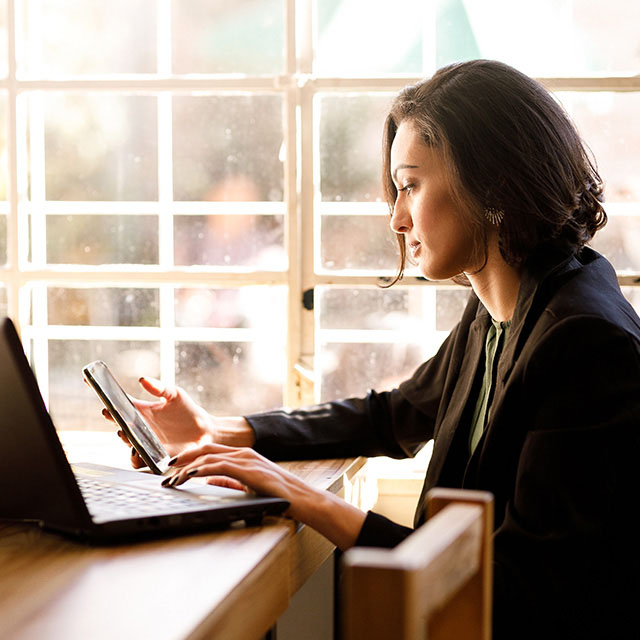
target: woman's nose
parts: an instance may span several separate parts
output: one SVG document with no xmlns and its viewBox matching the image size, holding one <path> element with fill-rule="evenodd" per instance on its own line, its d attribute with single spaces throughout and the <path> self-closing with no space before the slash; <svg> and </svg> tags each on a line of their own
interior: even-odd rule
<svg viewBox="0 0 640 640">
<path fill-rule="evenodd" d="M 399 234 L 408 233 L 412 227 L 412 222 L 411 217 L 406 207 L 396 201 L 390 221 L 390 227 L 394 232 Z"/>
</svg>

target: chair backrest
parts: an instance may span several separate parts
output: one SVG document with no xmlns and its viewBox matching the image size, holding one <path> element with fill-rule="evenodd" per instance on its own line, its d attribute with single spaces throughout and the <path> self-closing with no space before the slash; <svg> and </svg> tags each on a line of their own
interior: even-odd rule
<svg viewBox="0 0 640 640">
<path fill-rule="evenodd" d="M 343 558 L 342 593 L 343 640 L 371 640 L 382 639 L 415 640 L 426 637 L 430 640 L 490 640 L 493 578 L 493 495 L 487 492 L 435 488 L 428 493 L 428 520 L 394 549 L 356 547 L 346 552 Z"/>
</svg>

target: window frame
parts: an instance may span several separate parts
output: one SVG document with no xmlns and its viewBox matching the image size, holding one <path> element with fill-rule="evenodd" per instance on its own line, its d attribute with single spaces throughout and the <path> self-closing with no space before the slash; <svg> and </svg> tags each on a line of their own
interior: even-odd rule
<svg viewBox="0 0 640 640">
<path fill-rule="evenodd" d="M 172 298 L 163 297 L 164 287 L 200 286 L 231 287 L 261 284 L 285 286 L 289 292 L 287 302 L 286 370 L 283 403 L 291 407 L 316 401 L 318 373 L 314 366 L 317 341 L 316 316 L 311 304 L 303 304 L 305 293 L 321 286 L 379 287 L 386 277 L 375 273 L 354 274 L 323 271 L 317 267 L 319 209 L 328 205 L 319 200 L 319 138 L 316 98 L 319 94 L 364 93 L 395 93 L 407 84 L 421 80 L 420 76 L 330 77 L 313 74 L 315 0 L 285 0 L 285 68 L 281 75 L 248 77 L 215 75 L 187 77 L 170 75 L 171 39 L 171 0 L 158 0 L 158 43 L 164 43 L 159 51 L 157 75 L 62 78 L 39 80 L 18 78 L 17 70 L 18 0 L 7 0 L 7 38 L 8 76 L 0 81 L 0 90 L 6 98 L 8 177 L 8 198 L 0 207 L 7 220 L 7 265 L 0 268 L 0 284 L 6 287 L 8 313 L 19 325 L 25 345 L 34 340 L 36 370 L 45 400 L 48 396 L 47 340 L 52 337 L 67 337 L 78 331 L 76 327 L 48 327 L 45 303 L 36 304 L 31 322 L 30 285 L 44 283 L 49 286 L 83 285 L 156 286 L 160 289 L 160 327 L 154 332 L 161 336 L 174 330 Z M 139 93 L 158 96 L 158 153 L 159 195 L 156 203 L 127 203 L 128 209 L 157 207 L 160 223 L 160 263 L 156 266 L 123 267 L 34 265 L 27 261 L 29 238 L 24 204 L 20 199 L 26 188 L 20 183 L 25 150 L 20 148 L 24 128 L 19 103 L 27 93 L 56 91 L 105 92 L 130 94 Z M 205 267 L 191 268 L 169 267 L 166 252 L 172 247 L 171 217 L 161 213 L 173 196 L 162 190 L 164 172 L 171 171 L 170 162 L 171 96 L 196 92 L 230 93 L 237 92 L 276 93 L 284 98 L 284 201 L 269 206 L 282 206 L 285 217 L 285 250 L 290 262 L 286 271 L 229 271 Z M 537 78 L 551 91 L 640 92 L 640 76 L 552 77 Z M 123 203 L 48 202 L 47 210 L 76 208 L 97 213 L 122 209 Z M 164 352 L 161 374 L 168 384 L 174 381 L 173 354 L 159 341 Z M 617 274 L 621 286 L 640 287 L 640 273 Z M 403 286 L 442 286 L 414 276 L 404 276 Z M 372 203 L 359 206 L 380 216 L 387 215 L 384 204 Z M 136 337 L 137 329 L 122 327 L 116 332 L 121 338 Z M 607 204 L 609 215 L 623 210 L 625 205 Z M 207 203 L 208 210 L 214 213 L 223 204 Z M 187 210 L 188 202 L 177 205 Z"/>
</svg>

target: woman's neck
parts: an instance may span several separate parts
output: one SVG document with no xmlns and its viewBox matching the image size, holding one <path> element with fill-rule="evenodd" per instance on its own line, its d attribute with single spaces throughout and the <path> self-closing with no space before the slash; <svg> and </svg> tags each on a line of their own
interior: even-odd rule
<svg viewBox="0 0 640 640">
<path fill-rule="evenodd" d="M 493 319 L 500 322 L 512 319 L 519 291 L 521 275 L 519 270 L 507 264 L 500 253 L 498 246 L 497 235 L 493 234 L 489 240 L 488 247 L 487 263 L 480 272 L 466 274 L 476 294 Z"/>
</svg>

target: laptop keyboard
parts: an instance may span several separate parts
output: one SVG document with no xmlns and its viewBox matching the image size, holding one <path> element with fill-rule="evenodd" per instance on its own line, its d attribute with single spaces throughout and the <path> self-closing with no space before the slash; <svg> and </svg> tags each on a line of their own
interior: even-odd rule
<svg viewBox="0 0 640 640">
<path fill-rule="evenodd" d="M 156 491 L 140 490 L 124 485 L 114 484 L 93 478 L 83 477 L 76 477 L 77 481 L 88 509 L 92 516 L 117 515 L 129 516 L 155 514 L 207 509 L 206 503 L 195 498 L 187 497 L 169 489 L 164 489 Z M 211 501 L 209 495 L 207 501 Z"/>
</svg>

